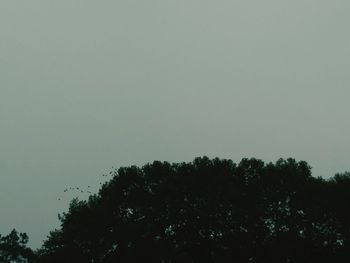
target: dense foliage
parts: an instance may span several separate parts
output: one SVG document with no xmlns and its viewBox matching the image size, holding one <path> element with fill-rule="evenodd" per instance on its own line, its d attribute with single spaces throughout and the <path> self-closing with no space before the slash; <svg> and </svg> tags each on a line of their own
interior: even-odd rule
<svg viewBox="0 0 350 263">
<path fill-rule="evenodd" d="M 60 229 L 52 231 L 40 249 L 34 253 L 26 245 L 28 241 L 27 235 L 13 230 L 8 236 L 0 236 L 0 262 L 36 262 L 40 263 L 53 262 L 217 262 L 295 263 L 312 262 L 350 262 L 350 215 L 348 203 L 350 199 L 350 173 L 338 174 L 329 179 L 311 177 L 311 170 L 306 162 L 297 162 L 293 159 L 279 160 L 275 163 L 265 163 L 256 159 L 243 159 L 238 165 L 229 160 L 202 158 L 196 158 L 193 162 L 172 164 L 156 161 L 141 167 L 125 167 L 111 172 L 112 179 L 103 185 L 98 194 L 92 195 L 86 202 L 75 199 L 71 202 L 69 211 L 60 216 L 61 224 Z"/>
<path fill-rule="evenodd" d="M 337 175 L 328 180 L 312 177 L 310 168 L 306 162 L 297 162 L 293 159 L 283 160 L 268 164 L 256 159 L 243 159 L 238 165 L 229 160 L 203 158 L 197 158 L 191 163 L 170 164 L 156 161 L 141 168 L 135 166 L 123 168 L 113 172 L 113 178 L 101 188 L 98 194 L 90 197 L 88 201 L 73 200 L 67 213 L 61 216 L 61 228 L 52 232 L 38 253 L 41 262 L 245 262 L 350 262 L 350 216 L 348 203 L 350 199 L 350 175 L 346 173 Z"/>
<path fill-rule="evenodd" d="M 10 262 L 23 263 L 35 260 L 34 259 L 34 254 L 32 250 L 26 246 L 28 241 L 28 236 L 24 233 L 18 233 L 14 228 L 8 235 L 4 236 L 0 236 L 0 262 L 8 263 Z"/>
</svg>

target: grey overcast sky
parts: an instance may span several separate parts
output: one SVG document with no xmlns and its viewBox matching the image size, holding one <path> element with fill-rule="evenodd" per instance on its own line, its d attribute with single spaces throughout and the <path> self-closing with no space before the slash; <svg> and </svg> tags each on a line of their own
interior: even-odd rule
<svg viewBox="0 0 350 263">
<path fill-rule="evenodd" d="M 315 176 L 327 176 L 350 169 L 350 124 L 349 120 L 350 78 L 350 1 L 346 0 L 171 0 L 127 0 L 109 1 L 69 0 L 50 1 L 44 0 L 0 0 L 0 233 L 5 234 L 14 227 L 29 234 L 31 246 L 38 247 L 49 231 L 58 226 L 57 214 L 67 209 L 68 203 L 77 193 L 63 193 L 64 187 L 75 186 L 86 188 L 89 184 L 97 192 L 101 175 L 115 167 L 133 164 L 139 165 L 154 160 L 189 161 L 198 156 L 230 158 L 237 162 L 244 157 L 256 157 L 268 161 L 274 161 L 280 157 L 292 157 L 310 162 Z"/>
</svg>

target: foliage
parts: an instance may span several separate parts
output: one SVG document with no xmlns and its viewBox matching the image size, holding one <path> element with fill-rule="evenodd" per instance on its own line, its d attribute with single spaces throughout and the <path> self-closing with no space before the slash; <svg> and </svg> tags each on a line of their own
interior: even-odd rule
<svg viewBox="0 0 350 263">
<path fill-rule="evenodd" d="M 240 163 L 236 164 L 229 160 L 202 158 L 197 158 L 191 163 L 171 163 L 155 161 L 140 168 L 135 166 L 121 168 L 113 172 L 113 178 L 102 186 L 98 194 L 92 196 L 86 201 L 73 200 L 67 213 L 61 216 L 61 228 L 52 232 L 38 252 L 39 262 L 269 262 L 350 262 L 350 218 L 348 201 L 350 200 L 350 177 L 349 173 L 339 174 L 328 180 L 311 176 L 311 169 L 306 162 L 297 162 L 293 159 L 279 160 L 275 163 L 266 163 L 256 159 L 243 159 Z"/>
<path fill-rule="evenodd" d="M 26 233 L 19 233 L 14 229 L 6 236 L 0 236 L 0 262 L 4 262 L 6 263 L 11 262 L 22 263 L 28 262 L 34 259 L 34 255 L 31 249 L 26 247 L 28 241 L 28 237 Z"/>
</svg>

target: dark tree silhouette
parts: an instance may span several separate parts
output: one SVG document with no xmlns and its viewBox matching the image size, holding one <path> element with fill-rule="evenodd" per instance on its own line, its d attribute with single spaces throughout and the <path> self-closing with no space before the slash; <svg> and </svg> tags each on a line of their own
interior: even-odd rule
<svg viewBox="0 0 350 263">
<path fill-rule="evenodd" d="M 113 172 L 113 178 L 102 186 L 98 194 L 90 196 L 88 201 L 72 200 L 69 211 L 61 216 L 61 228 L 52 232 L 38 252 L 39 262 L 261 262 L 277 263 L 290 262 L 350 262 L 350 216 L 348 203 L 350 199 L 350 177 L 349 173 L 339 174 L 328 180 L 311 176 L 311 169 L 305 161 L 297 162 L 293 159 L 279 160 L 275 163 L 266 163 L 256 159 L 243 159 L 238 165 L 229 160 L 204 158 L 196 158 L 192 163 L 178 163 L 172 164 L 156 161 L 141 168 L 134 166 L 123 168 Z"/>
<path fill-rule="evenodd" d="M 26 246 L 27 242 L 28 242 L 28 238 L 27 234 L 23 233 L 19 233 L 14 229 L 6 236 L 0 236 L 0 262 L 10 263 L 11 262 L 22 263 L 29 262 L 34 260 L 34 254 L 32 250 Z"/>
</svg>

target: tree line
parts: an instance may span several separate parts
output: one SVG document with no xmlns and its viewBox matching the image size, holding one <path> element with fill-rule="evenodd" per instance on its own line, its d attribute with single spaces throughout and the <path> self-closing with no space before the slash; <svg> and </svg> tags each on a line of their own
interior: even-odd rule
<svg viewBox="0 0 350 263">
<path fill-rule="evenodd" d="M 61 226 L 50 233 L 40 249 L 33 251 L 26 246 L 28 239 L 26 234 L 13 231 L 7 236 L 0 236 L 0 262 L 36 262 L 40 263 L 71 262 L 221 262 L 289 263 L 318 262 L 350 262 L 350 173 L 337 174 L 327 179 L 312 176 L 310 166 L 305 162 L 292 159 L 280 159 L 274 163 L 266 163 L 257 159 L 244 159 L 238 163 L 225 159 L 202 157 L 188 163 L 172 163 L 156 161 L 141 167 L 133 166 L 120 168 L 112 172 L 113 177 L 101 187 L 98 193 L 90 196 L 88 200 L 72 199 L 69 210 L 60 216 Z"/>
</svg>

